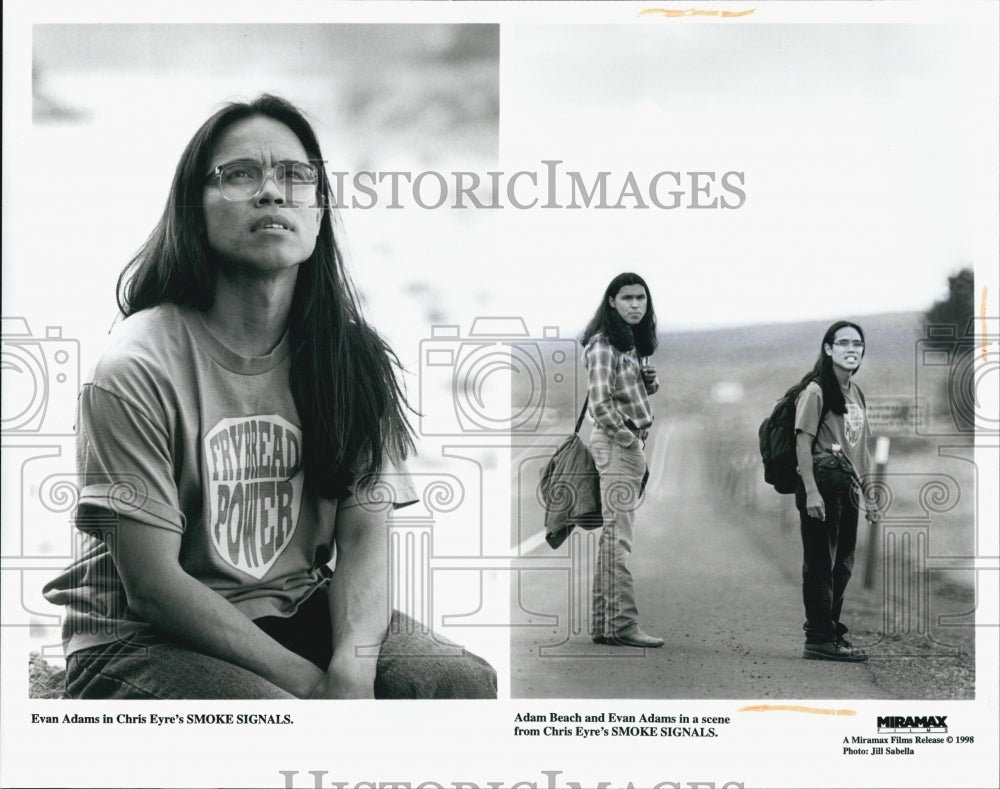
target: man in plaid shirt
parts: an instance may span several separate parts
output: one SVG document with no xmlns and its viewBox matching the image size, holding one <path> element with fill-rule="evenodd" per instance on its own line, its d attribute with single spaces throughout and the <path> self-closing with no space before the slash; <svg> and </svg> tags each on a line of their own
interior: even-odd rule
<svg viewBox="0 0 1000 789">
<path fill-rule="evenodd" d="M 658 391 L 659 383 L 655 369 L 648 365 L 642 365 L 634 347 L 623 353 L 619 351 L 599 334 L 591 341 L 585 352 L 585 361 L 588 371 L 588 385 L 591 398 L 590 412 L 595 424 L 617 443 L 625 447 L 632 445 L 636 437 L 644 440 L 654 419 L 648 396 Z"/>
<path fill-rule="evenodd" d="M 644 633 L 639 626 L 634 580 L 628 565 L 633 543 L 635 514 L 646 473 L 644 442 L 654 418 L 648 397 L 660 388 L 654 367 L 642 364 L 641 357 L 648 357 L 656 348 L 655 315 L 645 281 L 636 274 L 624 273 L 612 280 L 597 311 L 583 334 L 584 360 L 588 370 L 588 393 L 594 426 L 590 447 L 600 477 L 603 527 L 592 589 L 591 632 L 595 643 L 644 647 L 662 647 L 664 640 Z"/>
</svg>

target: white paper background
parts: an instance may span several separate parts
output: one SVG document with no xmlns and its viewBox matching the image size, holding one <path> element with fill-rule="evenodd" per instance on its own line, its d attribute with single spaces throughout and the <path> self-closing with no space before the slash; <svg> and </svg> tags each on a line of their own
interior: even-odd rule
<svg viewBox="0 0 1000 789">
<path fill-rule="evenodd" d="M 749 201 L 740 211 L 646 217 L 625 211 L 612 217 L 537 210 L 469 218 L 457 235 L 432 212 L 403 211 L 391 229 L 408 238 L 434 290 L 418 306 L 378 286 L 385 273 L 354 268 L 373 317 L 412 368 L 418 367 L 418 344 L 435 321 L 468 327 L 477 314 L 522 315 L 532 332 L 554 324 L 568 337 L 580 329 L 580 304 L 589 304 L 612 273 L 657 256 L 698 262 L 682 273 L 654 268 L 648 278 L 666 329 L 785 319 L 923 307 L 940 296 L 947 269 L 929 261 L 970 262 L 997 315 L 997 10 L 995 4 L 850 3 L 715 4 L 714 9 L 756 9 L 748 18 L 638 16 L 640 4 L 508 4 L 223 4 L 215 2 L 136 9 L 120 4 L 6 3 L 4 10 L 3 315 L 25 315 L 33 327 L 67 322 L 86 356 L 95 354 L 106 326 L 114 275 L 159 214 L 173 161 L 191 130 L 221 98 L 209 73 L 199 96 L 179 95 L 166 77 L 158 88 L 178 127 L 167 130 L 121 101 L 101 140 L 77 147 L 53 144 L 32 124 L 31 49 L 33 23 L 198 22 L 225 26 L 245 22 L 501 22 L 501 167 L 512 171 L 551 156 L 579 170 L 651 167 L 673 169 L 746 170 Z M 574 781 L 583 786 L 734 781 L 749 786 L 990 786 L 997 779 L 997 575 L 994 564 L 980 575 L 977 699 L 969 702 L 893 702 L 810 700 L 808 706 L 855 710 L 856 717 L 736 713 L 748 701 L 508 701 L 502 627 L 461 634 L 501 669 L 501 700 L 494 703 L 162 703 L 156 705 L 28 702 L 25 660 L 32 643 L 24 627 L 3 627 L 0 785 L 15 786 L 284 786 L 280 771 L 298 771 L 293 786 L 313 787 L 310 770 L 327 771 L 321 783 L 420 782 L 549 786 Z M 604 712 L 719 715 L 735 718 L 718 740 L 523 740 L 510 736 L 516 712 Z M 965 752 L 926 750 L 908 760 L 859 762 L 838 757 L 840 738 L 874 732 L 874 717 L 885 714 L 947 714 L 951 725 L 975 736 L 980 745 Z M 217 712 L 291 712 L 294 727 L 32 726 L 31 714 L 178 714 Z M 768 34 L 794 53 L 795 75 L 775 67 L 755 92 L 693 94 L 680 89 L 692 84 L 740 85 L 739 68 L 695 59 L 701 42 L 728 41 L 736 54 Z M 126 149 L 133 159 L 143 150 L 171 152 L 153 187 L 135 186 L 133 211 L 147 218 L 124 224 L 105 198 L 107 167 Z M 602 65 L 611 24 L 644 28 L 638 41 L 669 28 L 678 61 L 632 48 L 634 77 L 616 83 Z M 795 313 L 782 289 L 757 290 L 779 265 L 813 282 L 802 260 L 832 265 L 843 278 Z M 996 435 L 981 442 L 980 556 L 995 558 L 997 511 Z M 344 217 L 355 262 L 379 256 L 378 243 L 400 243 L 371 214 Z M 37 573 L 12 570 L 6 504 L 3 597 L 38 611 Z M 851 37 L 885 35 L 856 25 L 887 26 L 898 62 L 851 61 Z M 510 519 L 502 506 L 485 506 L 480 552 L 499 553 L 506 544 Z M 664 103 L 675 91 L 678 109 L 718 123 L 719 137 L 692 136 L 672 127 Z M 900 81 L 891 101 L 865 89 L 867 76 L 880 70 L 922 76 L 919 96 Z M 31 167 L 38 158 L 55 159 L 74 171 L 70 193 L 54 193 Z M 829 167 L 823 154 L 828 149 L 856 151 L 857 171 Z M 255 66 L 248 66 L 241 88 L 227 84 L 224 93 L 257 91 Z M 475 555 L 477 540 L 453 531 L 456 554 Z M 883 168 L 871 191 L 861 188 L 857 174 L 867 167 Z M 488 597 L 503 599 L 503 573 L 487 573 Z M 836 70 L 816 56 L 831 40 L 842 58 Z M 905 222 L 922 232 L 888 237 L 878 228 Z M 774 118 L 788 138 L 801 141 L 801 149 L 776 144 Z M 788 26 L 789 35 L 746 29 L 771 23 Z M 505 467 L 503 452 L 483 460 L 487 472 Z M 505 490 L 477 491 L 491 502 L 508 502 Z M 551 60 L 544 74 L 530 71 L 547 51 Z M 727 233 L 747 241 L 738 250 L 726 247 Z M 420 167 L 420 161 L 398 161 L 379 168 Z M 593 31 L 565 31 L 569 23 L 593 25 Z M 75 173 L 96 171 L 89 189 Z M 962 130 L 963 148 L 949 143 Z"/>
</svg>

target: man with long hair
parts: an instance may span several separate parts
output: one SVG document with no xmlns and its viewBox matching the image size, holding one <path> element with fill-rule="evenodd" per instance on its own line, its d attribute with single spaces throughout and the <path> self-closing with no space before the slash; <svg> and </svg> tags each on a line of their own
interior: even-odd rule
<svg viewBox="0 0 1000 789">
<path fill-rule="evenodd" d="M 609 284 L 596 311 L 581 337 L 588 374 L 589 410 L 594 423 L 590 446 L 600 479 L 603 526 L 592 590 L 591 631 L 595 643 L 644 647 L 662 647 L 664 640 L 643 632 L 639 624 L 634 579 L 628 566 L 634 537 L 635 514 L 647 469 L 643 447 L 654 418 L 648 397 L 660 388 L 655 369 L 643 361 L 657 348 L 656 317 L 648 287 L 639 275 L 628 272 L 616 276 Z"/>
<path fill-rule="evenodd" d="M 412 481 L 402 465 L 413 443 L 393 353 L 362 316 L 335 241 L 331 216 L 332 197 L 317 139 L 304 115 L 282 98 L 265 95 L 251 102 L 229 104 L 203 123 L 180 157 L 163 217 L 118 281 L 118 304 L 125 318 L 79 398 L 78 465 L 82 486 L 75 522 L 84 535 L 75 564 L 46 586 L 47 599 L 66 606 L 67 693 L 78 698 L 250 698 L 493 697 L 496 673 L 482 660 L 416 631 L 415 623 L 396 614 L 390 625 L 387 520 L 389 511 L 416 499 Z"/>
<path fill-rule="evenodd" d="M 855 647 L 845 638 L 849 628 L 840 621 L 846 587 L 852 575 L 862 486 L 870 466 L 869 440 L 870 434 L 863 392 L 854 380 L 865 353 L 865 336 L 859 324 L 840 320 L 829 327 L 823 337 L 818 358 L 812 370 L 801 379 L 796 401 L 796 453 L 800 478 L 795 492 L 803 547 L 803 598 L 806 616 L 803 658 L 855 662 L 867 660 L 867 651 Z M 880 516 L 873 502 L 867 503 L 867 519 L 875 520 Z"/>
</svg>

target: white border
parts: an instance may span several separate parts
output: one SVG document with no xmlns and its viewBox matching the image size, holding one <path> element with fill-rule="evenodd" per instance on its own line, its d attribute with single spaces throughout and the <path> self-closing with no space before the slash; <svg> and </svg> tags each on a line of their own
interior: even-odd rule
<svg viewBox="0 0 1000 789">
<path fill-rule="evenodd" d="M 51 703 L 28 703 L 17 637 L 4 632 L 2 732 L 0 736 L 0 782 L 4 786 L 281 786 L 278 770 L 300 770 L 297 786 L 310 786 L 307 770 L 327 770 L 326 781 L 381 781 L 497 782 L 524 781 L 547 787 L 548 772 L 559 773 L 558 780 L 648 786 L 660 781 L 741 781 L 747 786 L 985 786 L 996 780 L 998 630 L 983 627 L 977 642 L 977 700 L 932 704 L 932 709 L 985 742 L 970 760 L 954 750 L 894 764 L 890 771 L 836 761 L 803 776 L 801 764 L 828 752 L 828 743 L 856 730 L 839 718 L 761 717 L 736 723 L 717 744 L 629 740 L 605 743 L 516 741 L 509 735 L 516 711 L 600 711 L 610 704 L 581 701 L 426 704 L 309 703 L 294 707 L 294 727 L 229 728 L 195 733 L 120 726 L 104 731 L 65 727 L 43 730 L 26 723 L 32 712 L 51 708 Z M 30 108 L 31 26 L 38 23 L 149 22 L 400 22 L 451 21 L 618 24 L 729 24 L 713 16 L 676 19 L 638 18 L 639 11 L 651 8 L 756 9 L 743 23 L 975 23 L 997 29 L 997 5 L 975 2 L 565 3 L 325 3 L 228 3 L 18 2 L 4 4 L 4 172 L 31 130 Z M 996 534 L 981 527 L 999 522 L 995 481 L 998 477 L 996 441 L 985 440 L 979 448 L 981 554 L 997 556 Z M 996 191 L 984 193 L 976 259 L 996 263 L 998 205 Z M 617 711 L 670 711 L 690 706 L 704 714 L 732 715 L 732 701 L 671 701 L 611 703 Z M 262 711 L 261 704 L 161 704 L 162 712 Z M 997 574 L 982 573 L 979 616 L 996 623 Z M 810 706 L 855 707 L 861 720 L 880 714 L 883 703 L 813 701 Z M 995 314 L 1000 293 L 995 267 L 977 269 Z M 995 127 L 982 162 L 998 183 Z M 81 715 L 117 713 L 114 705 L 80 703 L 71 711 Z M 5 177 L 3 207 L 5 227 L 15 201 Z M 920 714 L 927 704 L 897 703 L 892 708 Z"/>
</svg>

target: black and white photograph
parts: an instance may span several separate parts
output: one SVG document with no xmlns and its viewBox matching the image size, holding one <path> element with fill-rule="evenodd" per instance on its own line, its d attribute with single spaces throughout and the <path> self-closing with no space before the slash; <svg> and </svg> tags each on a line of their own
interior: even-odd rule
<svg viewBox="0 0 1000 789">
<path fill-rule="evenodd" d="M 282 7 L 217 1 L 160 9 L 50 2 L 5 4 L 0 786 L 542 789 L 720 787 L 996 787 L 998 775 L 998 452 L 1000 19 L 991 2 L 869 3 L 302 2 Z"/>
<path fill-rule="evenodd" d="M 969 76 L 982 62 L 975 29 L 908 25 L 789 25 L 687 29 L 656 27 L 520 27 L 505 35 L 507 113 L 532 125 L 505 124 L 505 144 L 542 159 L 564 158 L 552 172 L 569 217 L 556 236 L 543 209 L 517 217 L 554 259 L 589 261 L 559 276 L 560 301 L 545 313 L 578 338 L 574 387 L 555 388 L 545 432 L 564 439 L 588 400 L 580 440 L 591 449 L 600 489 L 594 508 L 576 463 L 566 469 L 566 502 L 553 490 L 546 518 L 532 484 L 549 455 L 547 435 L 515 455 L 515 536 L 526 557 L 563 559 L 550 570 L 525 562 L 515 593 L 515 613 L 552 614 L 511 632 L 513 697 L 703 698 L 973 698 L 975 687 L 976 538 L 973 427 L 996 421 L 995 405 L 976 399 L 974 236 L 982 129 L 973 121 L 984 97 Z M 838 479 L 816 487 L 809 464 L 795 458 L 796 437 L 805 434 L 817 469 L 839 461 Z M 783 485 L 764 473 L 781 473 L 783 442 L 793 480 Z M 790 407 L 761 436 L 762 424 L 780 400 Z M 852 478 L 853 503 L 839 477 Z"/>
<path fill-rule="evenodd" d="M 437 323 L 471 319 L 448 305 L 486 299 L 467 278 L 448 282 L 482 238 L 480 215 L 428 208 L 439 172 L 495 170 L 498 150 L 498 24 L 39 24 L 31 27 L 30 143 L 9 169 L 27 207 L 4 258 L 31 260 L 4 272 L 4 555 L 19 557 L 4 582 L 18 580 L 3 624 L 31 646 L 20 658 L 30 699 L 96 701 L 355 699 L 495 699 L 507 652 L 505 604 L 486 626 L 465 626 L 484 606 L 483 571 L 457 569 L 437 586 L 424 557 L 431 538 L 447 554 L 450 535 L 481 541 L 478 480 L 490 472 L 490 457 L 447 458 L 435 433 L 421 426 L 451 407 L 450 379 L 420 375 L 419 352 Z M 311 441 L 302 416 L 308 411 L 325 438 Z M 283 725 L 287 714 L 268 714 L 255 723 Z M 124 721 L 146 722 L 150 715 L 128 712 Z M 194 725 L 225 723 L 212 712 Z"/>
</svg>

